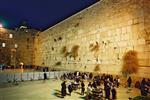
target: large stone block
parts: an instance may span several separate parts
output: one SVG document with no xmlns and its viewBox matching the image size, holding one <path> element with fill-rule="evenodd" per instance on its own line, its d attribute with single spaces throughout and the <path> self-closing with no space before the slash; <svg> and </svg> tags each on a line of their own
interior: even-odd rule
<svg viewBox="0 0 150 100">
<path fill-rule="evenodd" d="M 40 43 L 36 42 L 37 48 L 35 59 L 35 65 L 39 65 L 42 66 L 40 62 L 46 62 L 47 66 L 51 66 L 61 69 L 75 70 L 84 71 L 88 71 L 92 72 L 96 64 L 100 64 L 101 68 L 101 72 L 105 73 L 116 74 L 120 74 L 122 67 L 123 58 L 124 54 L 130 50 L 134 50 L 139 53 L 138 58 L 141 65 L 145 66 L 149 66 L 150 57 L 148 56 L 149 52 L 149 45 L 146 44 L 149 39 L 149 32 L 150 28 L 149 19 L 149 8 L 146 4 L 147 0 L 103 0 L 93 6 L 89 7 L 75 15 L 52 27 L 46 30 L 40 34 L 39 39 Z M 71 53 L 71 48 L 75 45 L 79 45 L 78 55 L 77 59 L 73 59 Z M 66 57 L 62 56 L 63 54 L 60 53 L 61 49 L 64 45 L 67 47 L 66 53 Z M 61 67 L 55 66 L 55 63 L 59 61 L 63 62 Z M 51 58 L 51 62 L 49 59 L 45 59 L 45 57 Z M 63 39 L 58 40 L 60 36 Z M 92 52 L 91 48 L 94 48 Z"/>
</svg>

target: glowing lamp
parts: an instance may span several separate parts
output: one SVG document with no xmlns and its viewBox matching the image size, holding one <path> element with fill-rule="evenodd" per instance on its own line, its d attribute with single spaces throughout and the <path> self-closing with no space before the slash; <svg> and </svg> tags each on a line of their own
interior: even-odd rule
<svg viewBox="0 0 150 100">
<path fill-rule="evenodd" d="M 2 43 L 2 47 L 5 47 L 6 45 L 6 43 Z"/>
</svg>

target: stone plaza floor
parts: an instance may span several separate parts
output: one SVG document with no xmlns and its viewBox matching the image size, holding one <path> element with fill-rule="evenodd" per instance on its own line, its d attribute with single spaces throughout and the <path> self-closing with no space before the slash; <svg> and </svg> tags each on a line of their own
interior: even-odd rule
<svg viewBox="0 0 150 100">
<path fill-rule="evenodd" d="M 7 84 L 0 85 L 0 100 L 84 100 L 84 96 L 80 95 L 80 90 L 74 91 L 73 92 L 71 96 L 67 95 L 65 98 L 61 98 L 60 96 L 61 82 L 62 82 L 61 80 L 51 79 L 50 80 L 46 80 L 45 82 L 42 80 L 36 81 L 32 81 L 20 82 L 19 85 L 15 85 L 11 83 Z M 132 88 L 132 89 L 129 93 L 129 89 L 123 87 L 119 87 L 118 89 L 117 87 L 117 100 L 130 100 L 127 98 L 132 97 L 130 98 L 140 95 L 140 93 L 138 89 Z M 87 86 L 87 82 L 85 82 L 86 84 L 86 88 Z"/>
</svg>

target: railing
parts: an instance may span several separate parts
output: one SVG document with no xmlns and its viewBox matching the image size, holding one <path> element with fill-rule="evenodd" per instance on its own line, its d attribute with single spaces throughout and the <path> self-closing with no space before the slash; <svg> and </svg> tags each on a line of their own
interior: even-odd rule
<svg viewBox="0 0 150 100">
<path fill-rule="evenodd" d="M 40 80 L 44 79 L 44 72 L 25 72 L 23 73 L 10 73 L 12 74 L 8 73 L 0 73 L 0 83 L 4 83 L 8 82 L 9 83 L 18 81 L 22 82 L 20 81 L 29 81 L 36 80 Z M 69 73 L 69 71 L 49 71 L 51 72 L 46 72 L 47 78 L 50 79 L 55 78 L 59 78 L 65 73 Z"/>
</svg>

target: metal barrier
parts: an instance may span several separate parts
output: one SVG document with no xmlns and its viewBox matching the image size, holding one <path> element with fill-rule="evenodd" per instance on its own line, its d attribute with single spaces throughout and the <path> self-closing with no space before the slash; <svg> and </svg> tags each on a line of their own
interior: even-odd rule
<svg viewBox="0 0 150 100">
<path fill-rule="evenodd" d="M 12 82 L 19 81 L 23 81 L 36 80 L 40 80 L 44 79 L 44 72 L 25 72 L 23 73 L 15 73 L 11 74 L 7 73 L 0 73 L 0 83 Z M 51 72 L 46 72 L 47 76 L 47 78 L 51 79 L 52 78 L 57 78 L 61 77 L 61 75 L 65 74 L 63 73 L 68 73 L 71 71 L 49 71 Z"/>
</svg>

